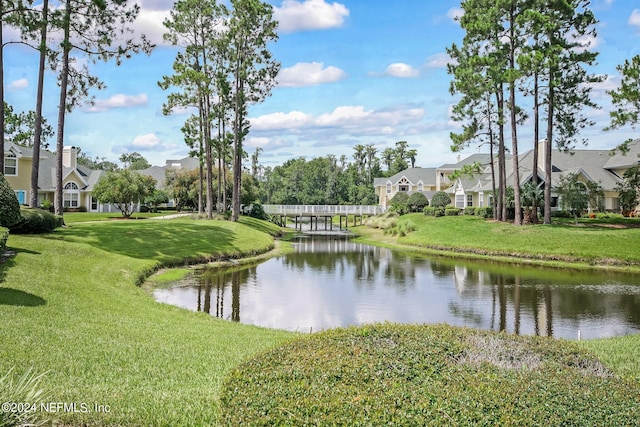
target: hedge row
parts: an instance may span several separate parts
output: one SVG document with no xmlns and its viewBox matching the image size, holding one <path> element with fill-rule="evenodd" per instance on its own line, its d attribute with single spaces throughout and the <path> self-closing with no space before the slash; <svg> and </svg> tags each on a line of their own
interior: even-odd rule
<svg viewBox="0 0 640 427">
<path fill-rule="evenodd" d="M 423 208 L 423 213 L 428 216 L 433 216 L 437 217 L 444 216 L 456 216 L 461 214 L 461 211 L 465 215 L 473 215 L 485 218 L 490 218 L 493 216 L 493 212 L 492 207 L 468 207 L 462 210 L 451 206 L 445 207 L 435 207 L 431 206 Z"/>
<path fill-rule="evenodd" d="M 21 219 L 18 223 L 10 227 L 10 232 L 17 234 L 35 234 L 52 232 L 56 228 L 62 225 L 62 217 L 57 217 L 47 211 L 37 208 L 27 208 L 23 207 L 20 211 Z"/>
</svg>

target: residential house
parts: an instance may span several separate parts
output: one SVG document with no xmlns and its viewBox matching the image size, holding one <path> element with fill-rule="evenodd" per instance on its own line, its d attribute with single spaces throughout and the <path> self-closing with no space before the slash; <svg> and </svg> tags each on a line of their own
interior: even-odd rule
<svg viewBox="0 0 640 427">
<path fill-rule="evenodd" d="M 414 192 L 421 192 L 430 200 L 436 190 L 436 170 L 433 168 L 423 168 L 418 167 L 407 169 L 392 176 L 387 178 L 374 178 L 374 182 L 375 192 L 378 198 L 380 206 L 388 207 L 390 201 L 397 192 L 406 192 L 410 194 Z"/>
<path fill-rule="evenodd" d="M 556 150 L 552 153 L 552 207 L 558 207 L 558 197 L 555 191 L 562 177 L 572 173 L 577 173 L 580 181 L 597 183 L 604 189 L 604 208 L 608 211 L 619 211 L 620 207 L 616 185 L 621 180 L 624 173 L 629 167 L 637 165 L 640 161 L 640 139 L 629 144 L 630 151 L 625 155 L 618 153 L 612 156 L 609 150 L 578 149 L 568 152 L 563 152 Z M 492 206 L 493 190 L 490 158 L 488 154 L 475 154 L 455 163 L 443 165 L 435 169 L 435 175 L 431 177 L 425 176 L 434 169 L 421 169 L 425 174 L 420 176 L 422 182 L 435 182 L 435 191 L 444 191 L 451 195 L 453 204 L 459 208 L 471 206 Z M 378 196 L 392 195 L 401 189 L 408 190 L 400 181 L 404 176 L 407 181 L 412 182 L 413 171 L 420 168 L 413 168 L 399 173 L 390 178 L 377 178 L 374 183 Z M 534 176 L 533 165 L 533 149 L 519 155 L 520 186 L 532 181 Z M 470 176 L 461 176 L 451 181 L 450 177 L 454 172 L 474 163 L 481 164 L 481 172 Z M 539 188 L 544 189 L 544 145 L 541 141 L 539 148 L 537 179 Z M 512 157 L 507 155 L 506 163 L 507 185 L 513 185 L 514 179 Z M 390 197 L 385 200 L 380 196 L 380 205 L 385 206 Z"/>
<path fill-rule="evenodd" d="M 88 211 L 99 212 L 111 212 L 116 210 L 110 205 L 101 204 L 90 195 L 94 186 L 104 172 L 100 170 L 93 170 L 77 163 L 78 149 L 71 146 L 63 147 L 63 156 L 62 160 L 63 166 L 62 176 L 63 196 L 63 207 L 70 209 L 79 209 L 84 206 Z M 31 174 L 33 158 L 33 150 L 10 142 L 5 142 L 5 161 L 4 174 L 9 184 L 15 191 L 20 204 L 29 204 L 31 193 Z M 38 191 L 37 198 L 39 207 L 45 200 L 54 201 L 56 174 L 56 155 L 46 150 L 40 150 L 38 182 Z"/>
</svg>

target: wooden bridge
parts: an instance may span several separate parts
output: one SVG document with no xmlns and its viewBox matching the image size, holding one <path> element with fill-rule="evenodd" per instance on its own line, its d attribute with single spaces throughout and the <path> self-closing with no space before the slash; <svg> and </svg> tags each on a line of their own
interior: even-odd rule
<svg viewBox="0 0 640 427">
<path fill-rule="evenodd" d="M 356 226 L 359 218 L 361 226 L 363 218 L 384 213 L 388 208 L 376 205 L 263 205 L 264 212 L 278 219 L 277 220 L 281 226 L 287 226 L 287 218 L 293 219 L 295 229 L 302 231 L 303 223 L 303 219 L 308 218 L 310 225 L 309 231 L 313 231 L 315 221 L 315 231 L 318 231 L 318 220 L 322 217 L 324 224 L 324 230 L 333 230 L 333 217 L 339 216 L 339 229 L 343 230 L 343 217 L 344 219 L 344 229 L 347 230 L 349 217 L 353 217 L 353 225 Z"/>
</svg>

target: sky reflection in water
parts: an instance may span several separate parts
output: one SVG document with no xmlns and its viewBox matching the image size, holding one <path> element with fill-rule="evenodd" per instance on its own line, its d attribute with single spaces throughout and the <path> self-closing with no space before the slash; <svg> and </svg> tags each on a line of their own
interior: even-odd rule
<svg viewBox="0 0 640 427">
<path fill-rule="evenodd" d="M 199 277 L 188 278 L 167 289 L 157 289 L 154 293 L 156 300 L 243 323 L 275 328 L 309 332 L 335 327 L 385 321 L 405 323 L 439 323 L 529 334 L 577 339 L 579 330 L 582 338 L 610 337 L 640 332 L 640 282 L 638 276 L 505 267 L 497 264 L 473 264 L 409 256 L 389 250 L 333 238 L 305 238 L 295 245 L 295 253 L 271 259 L 258 265 L 234 271 L 220 272 L 210 271 Z"/>
</svg>

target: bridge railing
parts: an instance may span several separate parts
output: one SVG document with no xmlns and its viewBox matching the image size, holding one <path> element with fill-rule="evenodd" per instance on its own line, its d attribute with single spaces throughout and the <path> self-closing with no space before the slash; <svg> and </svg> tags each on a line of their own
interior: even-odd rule
<svg viewBox="0 0 640 427">
<path fill-rule="evenodd" d="M 361 215 L 377 215 L 385 212 L 388 208 L 377 205 L 262 205 L 265 213 L 273 215 Z"/>
</svg>

